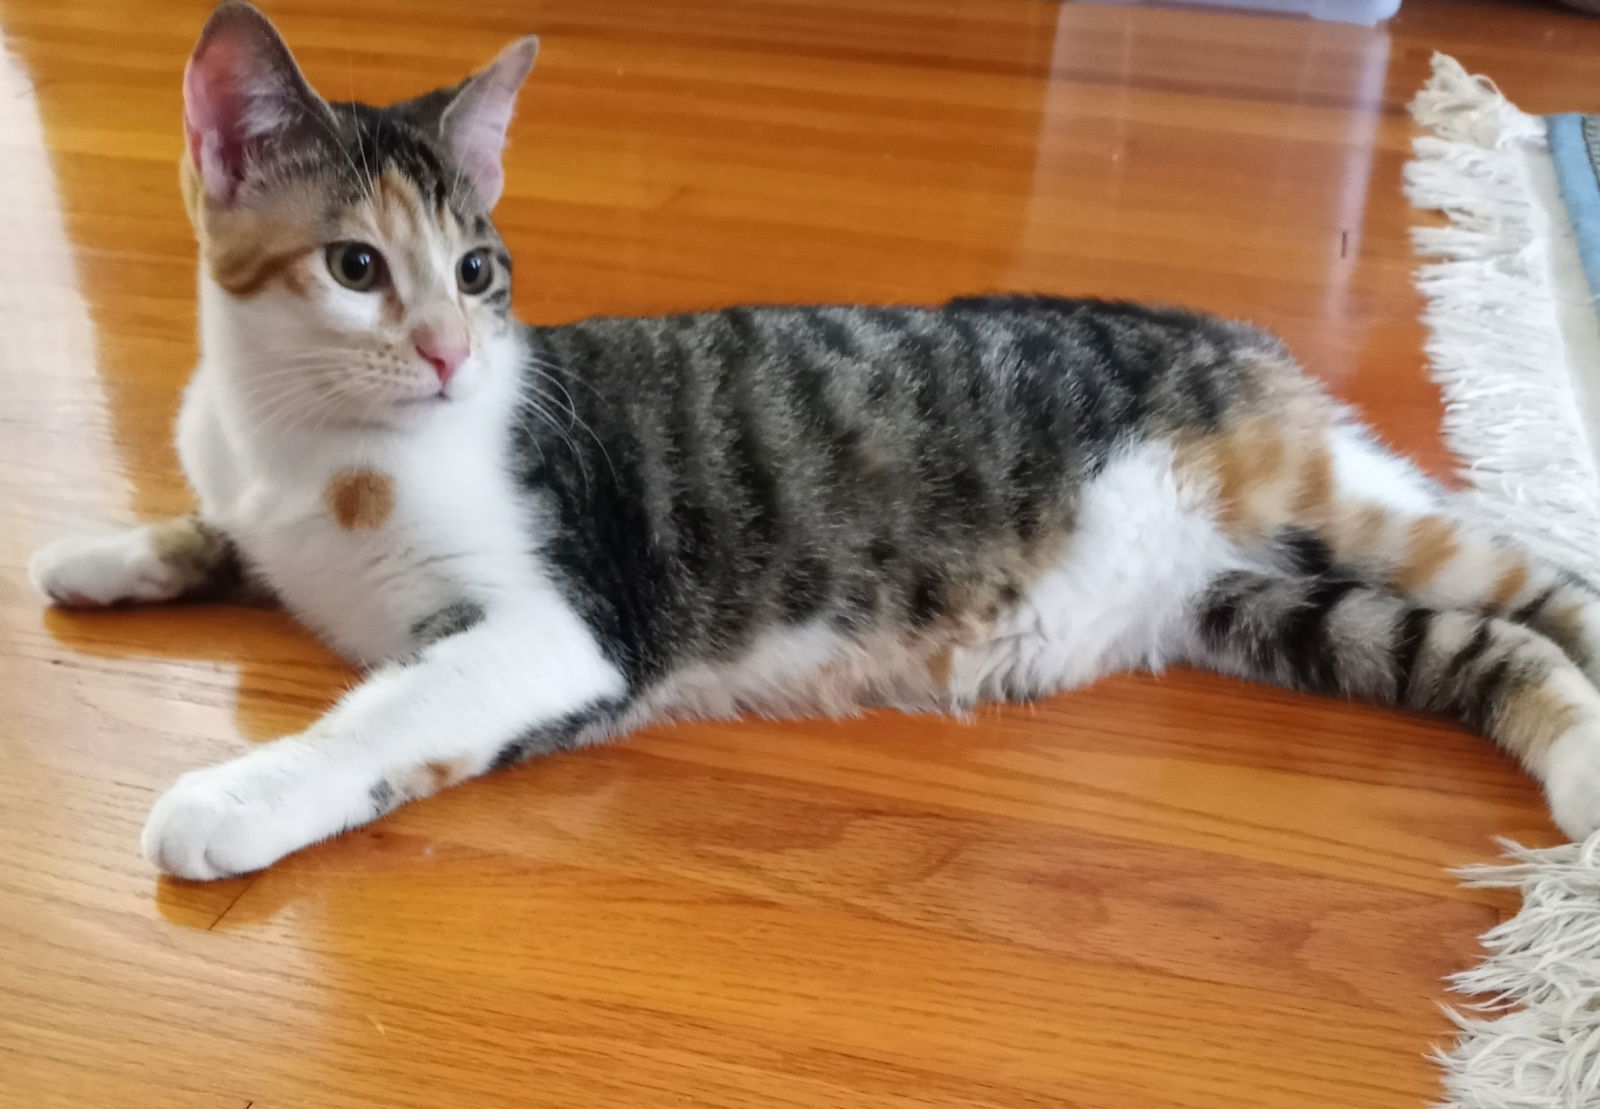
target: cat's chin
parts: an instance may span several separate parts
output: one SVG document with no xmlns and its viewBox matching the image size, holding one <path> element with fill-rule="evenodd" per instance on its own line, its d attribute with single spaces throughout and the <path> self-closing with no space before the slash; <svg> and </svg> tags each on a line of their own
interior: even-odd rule
<svg viewBox="0 0 1600 1109">
<path fill-rule="evenodd" d="M 425 396 L 389 401 L 376 408 L 327 421 L 327 426 L 343 428 L 353 431 L 409 431 L 419 428 L 456 403 L 456 399 L 440 392 Z"/>
</svg>

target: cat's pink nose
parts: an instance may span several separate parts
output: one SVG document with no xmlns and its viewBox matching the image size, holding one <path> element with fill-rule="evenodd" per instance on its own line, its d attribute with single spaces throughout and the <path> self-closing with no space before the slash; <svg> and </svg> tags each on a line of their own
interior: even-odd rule
<svg viewBox="0 0 1600 1109">
<path fill-rule="evenodd" d="M 420 328 L 412 333 L 413 344 L 419 356 L 433 367 L 441 385 L 446 385 L 471 352 L 467 338 L 440 334 L 428 328 Z"/>
</svg>

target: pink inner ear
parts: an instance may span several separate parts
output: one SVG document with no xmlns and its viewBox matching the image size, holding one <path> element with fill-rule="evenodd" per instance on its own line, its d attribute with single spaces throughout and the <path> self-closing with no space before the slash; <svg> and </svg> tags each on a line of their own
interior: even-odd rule
<svg viewBox="0 0 1600 1109">
<path fill-rule="evenodd" d="M 504 175 L 501 163 L 506 133 L 510 118 L 509 102 L 504 111 L 489 109 L 481 102 L 469 107 L 465 118 L 461 120 L 453 136 L 456 157 L 473 180 L 474 186 L 485 202 L 492 205 L 498 198 L 504 184 Z"/>
<path fill-rule="evenodd" d="M 491 206 L 498 200 L 504 184 L 502 160 L 506 137 L 519 91 L 532 66 L 536 50 L 536 40 L 529 38 L 520 41 L 501 53 L 490 67 L 473 78 L 445 115 L 445 129 L 454 157 L 469 176 L 482 201 Z"/>
<path fill-rule="evenodd" d="M 239 51 L 230 41 L 222 40 L 208 44 L 204 52 L 190 59 L 184 75 L 185 128 L 189 153 L 207 193 L 222 201 L 231 199 L 242 175 L 244 158 L 244 99 L 239 90 Z"/>
</svg>

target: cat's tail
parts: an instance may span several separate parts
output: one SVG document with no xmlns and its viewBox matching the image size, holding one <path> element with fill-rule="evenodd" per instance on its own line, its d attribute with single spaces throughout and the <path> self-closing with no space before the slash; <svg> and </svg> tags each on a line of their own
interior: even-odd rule
<svg viewBox="0 0 1600 1109">
<path fill-rule="evenodd" d="M 1545 785 L 1556 822 L 1578 839 L 1600 826 L 1600 694 L 1569 656 L 1549 638 L 1514 620 L 1416 603 L 1347 575 L 1235 571 L 1220 576 L 1193 603 L 1190 614 L 1191 660 L 1214 670 L 1305 690 L 1339 695 L 1441 715 L 1486 735 L 1519 761 Z"/>
</svg>

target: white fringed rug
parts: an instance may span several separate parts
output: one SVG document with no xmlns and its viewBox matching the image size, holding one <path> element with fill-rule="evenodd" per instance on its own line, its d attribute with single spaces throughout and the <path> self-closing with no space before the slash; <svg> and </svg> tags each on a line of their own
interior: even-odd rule
<svg viewBox="0 0 1600 1109">
<path fill-rule="evenodd" d="M 1454 59 L 1436 54 L 1431 78 L 1412 103 L 1413 116 L 1430 133 L 1417 139 L 1405 186 L 1414 205 L 1447 213 L 1449 225 L 1416 230 L 1417 249 L 1434 260 L 1419 269 L 1418 285 L 1427 299 L 1428 353 L 1446 403 L 1445 434 L 1464 465 L 1470 488 L 1463 496 L 1474 513 L 1592 581 L 1600 577 L 1600 321 L 1589 285 L 1600 287 L 1600 156 L 1600 122 L 1579 116 L 1539 118 L 1516 109 L 1486 78 L 1469 76 Z M 1506 842 L 1507 864 L 1466 868 L 1459 873 L 1466 885 L 1520 889 L 1524 904 L 1515 917 L 1485 934 L 1486 961 L 1452 979 L 1452 988 L 1479 1000 L 1452 1014 L 1461 1032 L 1451 1049 L 1438 1051 L 1448 1109 L 1600 1109 L 1600 840 L 1600 833 L 1584 844 L 1534 851 Z"/>
<path fill-rule="evenodd" d="M 1443 1068 L 1447 1109 L 1593 1109 L 1600 1104 L 1600 837 L 1599 833 L 1582 844 L 1533 851 L 1504 841 L 1510 863 L 1462 868 L 1458 873 L 1466 886 L 1521 889 L 1523 904 L 1517 915 L 1480 938 L 1489 953 L 1483 964 L 1451 977 L 1451 987 L 1465 994 L 1489 998 L 1472 1005 L 1468 1015 L 1449 1011 L 1461 1031 L 1454 1048 L 1435 1052 Z"/>
</svg>

